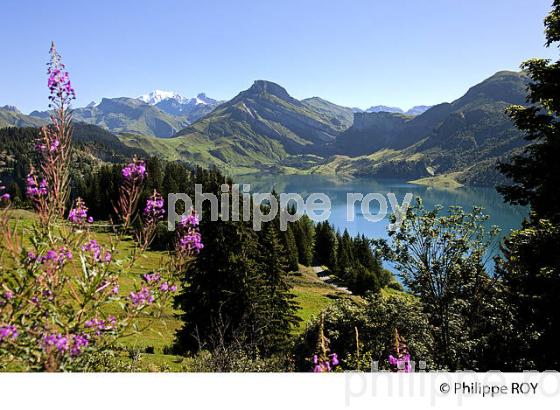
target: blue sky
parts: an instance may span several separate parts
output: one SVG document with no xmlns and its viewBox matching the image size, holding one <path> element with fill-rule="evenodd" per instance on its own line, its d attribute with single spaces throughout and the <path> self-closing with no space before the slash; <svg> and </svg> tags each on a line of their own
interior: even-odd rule
<svg viewBox="0 0 560 410">
<path fill-rule="evenodd" d="M 243 1 L 239 0 L 155 1 L 56 1 L 2 0 L 0 33 L 3 43 L 0 70 L 0 105 L 11 104 L 26 112 L 47 107 L 45 64 L 51 39 L 55 41 L 69 70 L 78 95 L 77 107 L 103 97 L 136 96 L 155 89 L 173 90 L 190 97 L 201 91 L 214 98 L 227 99 L 250 86 L 255 79 L 271 80 L 282 85 L 296 98 L 319 96 L 341 105 L 365 107 L 381 104 L 408 107 L 420 104 L 433 104 L 458 98 L 471 86 L 500 70 L 517 70 L 521 61 L 536 56 L 557 58 L 558 49 L 544 49 L 543 20 L 550 8 L 551 0 L 451 0 L 347 1 L 313 0 Z"/>
</svg>

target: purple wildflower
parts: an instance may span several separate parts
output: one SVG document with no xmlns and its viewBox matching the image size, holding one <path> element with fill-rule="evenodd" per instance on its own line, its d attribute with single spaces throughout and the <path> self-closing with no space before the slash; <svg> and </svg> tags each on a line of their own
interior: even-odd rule
<svg viewBox="0 0 560 410">
<path fill-rule="evenodd" d="M 6 193 L 5 193 L 1 195 L 0 196 L 0 202 L 7 202 L 10 198 L 10 194 Z M 6 187 L 2 185 L 0 185 L 0 192 L 5 190 Z M 1 184 L 1 180 L 0 182 Z"/>
<path fill-rule="evenodd" d="M 69 349 L 69 342 L 68 337 L 60 334 L 45 334 L 43 337 L 43 347 L 45 350 L 51 347 L 55 347 L 59 352 L 63 353 Z"/>
<path fill-rule="evenodd" d="M 103 258 L 102 255 L 102 251 L 101 247 L 98 242 L 94 239 L 89 241 L 89 242 L 82 246 L 82 251 L 91 253 L 93 258 L 95 262 L 102 262 L 109 263 L 113 257 L 109 251 L 105 251 Z"/>
<path fill-rule="evenodd" d="M 80 355 L 83 348 L 89 346 L 89 338 L 87 334 L 80 334 L 76 335 L 72 334 L 67 335 L 57 334 L 44 334 L 42 343 L 44 351 L 54 348 L 60 353 L 65 353 L 69 351 L 71 357 L 76 357 Z"/>
<path fill-rule="evenodd" d="M 159 287 L 160 291 L 165 292 L 174 292 L 177 290 L 177 286 L 172 284 L 171 285 L 167 282 L 163 282 Z"/>
<path fill-rule="evenodd" d="M 336 353 L 334 353 L 330 355 L 331 363 L 333 367 L 339 365 L 339 361 Z"/>
<path fill-rule="evenodd" d="M 68 220 L 72 223 L 76 225 L 83 225 L 87 222 L 92 223 L 94 218 L 88 217 L 88 209 L 84 202 L 81 198 L 77 198 L 75 202 L 75 206 L 69 211 Z"/>
<path fill-rule="evenodd" d="M 409 373 L 413 371 L 412 370 L 410 360 L 410 354 L 406 353 L 408 354 L 403 354 L 398 357 L 399 358 L 392 356 L 394 355 L 389 355 L 389 356 L 388 360 L 390 365 L 395 367 L 398 373 L 399 372 Z"/>
<path fill-rule="evenodd" d="M 87 347 L 89 344 L 89 340 L 87 334 L 82 334 L 84 335 L 75 335 L 73 340 L 73 344 L 70 350 L 70 355 L 73 357 L 79 356 L 81 353 L 83 347 Z"/>
<path fill-rule="evenodd" d="M 153 303 L 154 299 L 154 297 L 150 289 L 146 287 L 143 287 L 140 291 L 136 292 L 131 292 L 130 294 L 130 298 L 133 304 L 136 305 L 142 305 L 149 304 Z"/>
<path fill-rule="evenodd" d="M 147 274 L 143 274 L 142 277 L 148 284 L 154 282 L 156 283 L 160 281 L 161 277 L 161 274 L 156 272 L 157 273 Z"/>
<path fill-rule="evenodd" d="M 48 185 L 44 177 L 39 183 L 34 173 L 33 169 L 26 179 L 26 195 L 31 199 L 37 199 L 46 196 L 48 192 Z"/>
<path fill-rule="evenodd" d="M 199 220 L 198 215 L 193 212 L 191 214 L 187 216 L 183 215 L 180 220 L 179 225 L 179 226 L 183 228 L 196 227 L 199 225 Z"/>
<path fill-rule="evenodd" d="M 204 246 L 202 242 L 200 233 L 196 231 L 192 231 L 180 237 L 179 241 L 179 245 L 181 249 L 198 253 Z"/>
<path fill-rule="evenodd" d="M 28 258 L 32 261 L 34 260 L 41 264 L 55 265 L 55 267 L 60 267 L 69 260 L 73 257 L 71 252 L 64 247 L 62 247 L 57 250 L 53 249 L 47 251 L 45 255 L 36 257 L 32 252 L 28 252 Z"/>
<path fill-rule="evenodd" d="M 0 326 L 0 342 L 1 342 L 6 339 L 10 338 L 13 340 L 17 339 L 18 333 L 16 326 L 12 325 L 7 325 L 5 326 Z"/>
<path fill-rule="evenodd" d="M 106 320 L 95 318 L 86 321 L 84 325 L 85 328 L 93 330 L 98 337 L 102 331 L 108 331 L 113 330 L 116 326 L 116 318 L 111 315 Z"/>
<path fill-rule="evenodd" d="M 164 205 L 164 201 L 161 195 L 155 190 L 154 191 L 153 195 L 149 197 L 146 203 L 143 213 L 147 223 L 155 223 L 162 219 L 165 214 Z"/>
<path fill-rule="evenodd" d="M 46 290 L 42 291 L 42 296 L 48 300 L 53 300 L 54 296 L 52 291 L 50 290 Z"/>
<path fill-rule="evenodd" d="M 403 337 L 399 335 L 398 329 L 395 329 L 395 346 L 396 356 L 389 355 L 388 360 L 390 365 L 395 367 L 397 372 L 401 372 L 408 373 L 412 372 L 412 367 L 411 367 L 409 350 L 406 342 Z"/>
<path fill-rule="evenodd" d="M 146 168 L 144 162 L 139 160 L 135 160 L 122 169 L 122 175 L 126 181 L 130 181 L 139 182 L 143 181 L 146 175 Z"/>
<path fill-rule="evenodd" d="M 199 226 L 199 219 L 194 210 L 190 215 L 182 217 L 179 223 L 179 237 L 177 243 L 177 250 L 180 252 L 186 252 L 188 253 L 193 252 L 198 253 L 204 247 L 198 226 Z"/>
<path fill-rule="evenodd" d="M 327 358 L 323 356 L 319 358 L 317 354 L 313 356 L 313 372 L 317 373 L 332 372 L 333 368 L 339 365 L 339 361 L 336 353 L 333 353 Z"/>
<path fill-rule="evenodd" d="M 53 43 L 50 50 L 51 60 L 48 64 L 48 68 L 47 73 L 49 77 L 47 83 L 50 93 L 49 99 L 54 103 L 60 106 L 67 104 L 72 100 L 76 98 L 75 91 L 72 87 L 68 72 L 65 70 L 65 66 L 59 61 L 61 60 L 60 56 L 57 52 L 54 43 Z"/>
</svg>

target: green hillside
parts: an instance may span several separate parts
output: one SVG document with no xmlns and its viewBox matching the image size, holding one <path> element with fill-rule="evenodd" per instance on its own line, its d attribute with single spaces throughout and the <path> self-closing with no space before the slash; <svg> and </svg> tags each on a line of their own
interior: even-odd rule
<svg viewBox="0 0 560 410">
<path fill-rule="evenodd" d="M 174 116 L 166 113 L 154 106 L 148 104 L 138 99 L 122 97 L 118 98 L 103 98 L 101 102 L 97 105 L 91 104 L 82 108 L 77 108 L 73 110 L 73 117 L 75 121 L 93 124 L 104 128 L 112 132 L 125 132 L 159 137 L 164 138 L 170 137 L 189 123 L 188 119 L 184 116 Z M 45 119 L 48 118 L 48 112 L 42 112 L 34 111 L 31 115 L 37 118 Z"/>
<path fill-rule="evenodd" d="M 132 366 L 138 371 L 190 371 L 191 358 L 169 354 L 168 350 L 173 344 L 176 330 L 181 327 L 181 322 L 177 315 L 181 312 L 169 304 L 165 306 L 161 317 L 155 318 L 148 314 L 138 320 L 139 333 L 133 334 L 120 340 L 120 360 Z M 355 301 L 361 301 L 360 297 L 348 295 L 332 285 L 327 284 L 319 278 L 312 268 L 299 265 L 299 272 L 294 272 L 290 275 L 291 291 L 295 297 L 295 301 L 299 307 L 297 314 L 302 320 L 295 332 L 302 333 L 310 320 L 318 316 L 321 311 L 337 300 L 344 299 L 351 299 Z M 125 293 L 133 290 L 134 279 L 144 273 L 152 272 L 165 261 L 168 256 L 166 252 L 146 250 L 143 254 L 141 261 L 133 270 L 119 279 L 120 289 Z M 31 223 L 36 220 L 36 213 L 24 210 L 15 210 L 10 213 L 11 220 L 27 244 L 31 233 Z M 117 239 L 113 234 L 105 233 L 101 227 L 98 232 L 94 232 L 94 237 L 100 244 L 106 244 Z M 132 241 L 125 240 L 120 242 L 115 257 L 120 257 L 132 251 Z M 93 231 L 98 231 L 98 222 L 92 226 Z M 106 222 L 99 222 L 100 226 Z"/>
<path fill-rule="evenodd" d="M 177 133 L 175 137 L 165 140 L 130 134 L 119 136 L 125 144 L 168 159 L 186 161 L 193 164 L 217 167 L 231 174 L 262 172 L 275 173 L 314 173 L 351 176 L 400 178 L 430 183 L 451 179 L 455 185 L 494 185 L 501 182 L 501 177 L 495 170 L 496 163 L 518 151 L 526 142 L 520 132 L 516 130 L 504 111 L 511 104 L 523 104 L 528 79 L 524 73 L 502 71 L 472 87 L 460 98 L 453 102 L 436 105 L 418 116 L 384 112 L 359 112 L 352 115 L 351 109 L 339 106 L 316 97 L 299 101 L 293 98 L 279 85 L 265 81 L 256 81 L 253 86 L 217 108 L 205 117 Z"/>
<path fill-rule="evenodd" d="M 45 121 L 39 118 L 36 118 L 22 113 L 15 107 L 6 105 L 6 106 L 0 108 L 0 128 L 9 127 L 38 127 L 44 125 Z"/>
<path fill-rule="evenodd" d="M 338 172 L 355 176 L 394 177 L 436 182 L 444 175 L 460 184 L 479 185 L 494 185 L 502 180 L 495 168 L 496 163 L 518 151 L 526 142 L 505 113 L 505 109 L 512 104 L 525 104 L 526 74 L 506 71 L 501 71 L 470 89 L 458 100 L 433 107 L 417 117 L 405 117 L 399 114 L 381 113 L 365 113 L 355 114 L 355 123 L 336 140 L 338 152 L 352 158 L 336 157 L 314 169 L 314 172 Z M 429 179 L 438 176 L 436 180 Z"/>
</svg>

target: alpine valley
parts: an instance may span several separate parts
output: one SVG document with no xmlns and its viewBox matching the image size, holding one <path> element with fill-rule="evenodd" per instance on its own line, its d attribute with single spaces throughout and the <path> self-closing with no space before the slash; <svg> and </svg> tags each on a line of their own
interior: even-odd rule
<svg viewBox="0 0 560 410">
<path fill-rule="evenodd" d="M 94 142 L 101 136 L 122 154 L 123 149 L 187 163 L 193 165 L 214 166 L 231 175 L 261 173 L 274 174 L 317 174 L 349 177 L 394 178 L 410 180 L 422 184 L 433 184 L 451 187 L 466 185 L 494 186 L 502 181 L 495 167 L 497 163 L 520 151 L 526 142 L 505 113 L 509 105 L 524 105 L 528 78 L 521 72 L 501 71 L 471 88 L 458 100 L 433 106 L 416 106 L 406 112 L 397 107 L 375 106 L 365 110 L 339 106 L 318 97 L 296 100 L 279 84 L 260 80 L 228 101 L 217 101 L 202 93 L 190 99 L 173 92 L 157 90 L 137 98 L 106 98 L 73 111 L 75 121 L 92 125 L 80 128 L 80 143 Z M 35 111 L 26 116 L 13 106 L 0 107 L 0 127 L 37 127 L 48 122 L 50 113 Z"/>
</svg>

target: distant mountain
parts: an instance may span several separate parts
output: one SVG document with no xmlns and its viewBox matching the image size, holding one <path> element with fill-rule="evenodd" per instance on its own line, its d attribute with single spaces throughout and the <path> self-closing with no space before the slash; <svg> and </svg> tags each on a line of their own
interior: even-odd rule
<svg viewBox="0 0 560 410">
<path fill-rule="evenodd" d="M 199 119 L 210 112 L 222 102 L 208 97 L 203 93 L 199 93 L 195 98 L 187 98 L 182 96 L 175 92 L 169 91 L 156 90 L 152 92 L 139 97 L 139 99 L 151 105 L 155 106 L 164 112 L 173 116 L 182 116 L 191 123 Z"/>
<path fill-rule="evenodd" d="M 17 108 L 13 106 L 6 105 L 0 108 L 0 128 L 7 127 L 38 127 L 43 125 L 46 123 L 43 119 L 24 114 L 20 112 Z"/>
<path fill-rule="evenodd" d="M 377 105 L 379 106 L 373 106 L 365 110 L 365 112 L 370 113 L 386 112 L 391 113 L 404 113 L 402 109 L 397 107 L 392 107 L 381 105 Z"/>
<path fill-rule="evenodd" d="M 353 122 L 353 112 L 351 108 L 340 106 L 318 97 L 311 97 L 300 101 L 309 108 L 323 116 L 324 121 L 330 123 L 332 127 L 340 131 L 343 131 L 351 126 Z"/>
<path fill-rule="evenodd" d="M 421 178 L 453 173 L 458 182 L 483 184 L 484 180 L 494 182 L 498 175 L 493 169 L 500 158 L 508 156 L 527 143 L 505 113 L 505 108 L 513 104 L 525 104 L 526 88 L 529 80 L 524 73 L 502 71 L 469 89 L 465 95 L 453 102 L 436 105 L 417 117 L 401 117 L 397 114 L 379 113 L 356 113 L 353 126 L 340 135 L 335 144 L 339 154 L 357 157 L 351 158 L 336 157 L 336 166 L 328 165 L 324 166 L 330 171 L 338 169 L 353 175 L 388 177 Z M 486 177 L 480 178 L 482 172 Z"/>
<path fill-rule="evenodd" d="M 411 108 L 404 113 L 407 115 L 412 115 L 416 116 L 421 114 L 428 110 L 428 109 L 432 107 L 432 106 L 423 105 L 419 105 Z"/>
<path fill-rule="evenodd" d="M 365 112 L 359 109 L 339 106 L 318 97 L 296 100 L 280 85 L 260 79 L 230 100 L 222 103 L 200 94 L 194 98 L 185 98 L 176 93 L 156 90 L 139 98 L 104 98 L 99 104 L 73 110 L 75 120 L 97 125 L 118 134 L 104 134 L 107 143 L 116 144 L 114 138 L 127 145 L 114 145 L 118 150 L 139 149 L 146 153 L 160 155 L 169 160 L 181 160 L 200 165 L 214 165 L 230 173 L 268 172 L 275 173 L 335 173 L 354 176 L 406 178 L 410 179 L 451 178 L 455 181 L 468 184 L 494 184 L 499 177 L 494 168 L 497 161 L 519 151 L 526 142 L 503 111 L 511 104 L 524 104 L 528 79 L 524 73 L 502 71 L 472 87 L 458 100 L 433 106 L 416 106 L 404 113 L 398 107 L 374 106 Z M 48 112 L 34 112 L 26 116 L 13 107 L 0 107 L 0 126 L 19 125 L 37 126 L 48 122 Z"/>
<path fill-rule="evenodd" d="M 298 101 L 279 85 L 268 81 L 258 81 L 231 100 L 220 105 L 209 114 L 177 133 L 175 137 L 165 140 L 133 135 L 120 137 L 127 145 L 144 149 L 149 153 L 162 155 L 170 160 L 185 160 L 194 164 L 215 165 L 230 173 L 245 173 L 250 172 L 343 174 L 351 176 L 421 179 L 423 183 L 431 178 L 450 179 L 458 183 L 483 185 L 496 183 L 501 178 L 495 170 L 496 162 L 517 152 L 526 142 L 503 111 L 511 104 L 524 104 L 528 78 L 522 73 L 502 71 L 471 88 L 462 97 L 451 103 L 445 103 L 430 107 L 414 107 L 408 114 L 379 108 L 378 112 L 356 112 L 356 109 L 341 107 L 316 97 Z M 422 114 L 410 115 L 425 110 Z"/>
<path fill-rule="evenodd" d="M 298 162 L 308 154 L 326 154 L 332 151 L 332 144 L 341 130 L 349 125 L 351 110 L 347 109 L 317 98 L 300 101 L 290 96 L 284 88 L 272 82 L 260 80 L 231 100 L 220 105 L 209 114 L 181 131 L 167 143 L 157 143 L 157 147 L 150 141 L 132 136 L 124 139 L 129 145 L 158 150 L 165 150 L 175 159 L 179 158 L 199 164 L 212 164 L 225 168 L 234 167 L 238 170 L 253 170 L 282 164 L 288 166 L 291 157 L 298 156 Z"/>
<path fill-rule="evenodd" d="M 171 99 L 181 103 L 186 99 L 177 93 L 172 91 L 155 90 L 151 92 L 143 95 L 137 98 L 150 105 L 155 105 L 160 102 L 167 99 Z"/>
<path fill-rule="evenodd" d="M 382 148 L 395 145 L 393 142 L 396 135 L 404 130 L 406 125 L 410 118 L 400 113 L 392 113 L 384 111 L 378 112 L 362 112 L 354 113 L 354 118 L 353 125 L 337 138 L 335 144 L 337 153 L 353 156 L 363 155 L 365 153 L 371 153 Z"/>
<path fill-rule="evenodd" d="M 405 112 L 405 111 L 398 107 L 393 107 L 382 105 L 376 105 L 378 106 L 373 106 L 365 110 L 356 107 L 352 108 L 352 113 L 361 113 L 365 112 L 370 113 L 377 113 L 381 112 L 403 114 L 413 116 L 419 115 L 428 110 L 432 106 L 421 105 L 415 106 L 411 108 Z"/>
<path fill-rule="evenodd" d="M 173 116 L 166 113 L 158 108 L 139 99 L 121 97 L 119 98 L 103 98 L 99 104 L 95 105 L 90 104 L 82 108 L 77 108 L 73 110 L 73 116 L 74 120 L 100 126 L 112 132 L 122 132 L 147 135 L 165 138 L 170 137 L 189 123 L 188 119 L 184 116 Z M 35 111 L 30 114 L 35 118 L 44 119 L 48 118 L 48 112 L 41 112 Z"/>
</svg>

